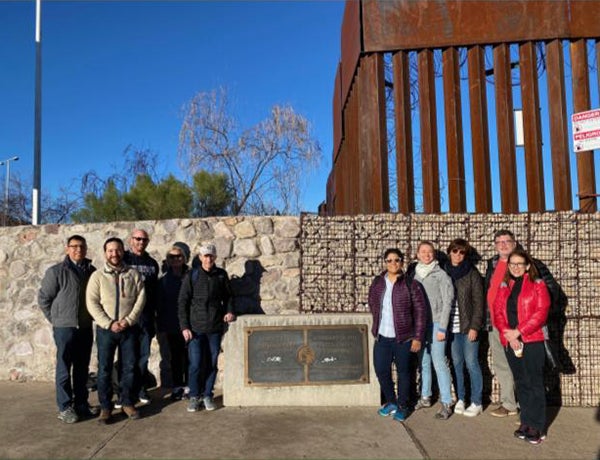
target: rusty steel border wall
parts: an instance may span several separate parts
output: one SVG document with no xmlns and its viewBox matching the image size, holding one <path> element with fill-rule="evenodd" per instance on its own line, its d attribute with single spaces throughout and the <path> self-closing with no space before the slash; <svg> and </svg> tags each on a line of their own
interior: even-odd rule
<svg viewBox="0 0 600 460">
<path fill-rule="evenodd" d="M 422 209 L 425 214 L 441 212 L 440 173 L 440 155 L 446 155 L 448 212 L 491 213 L 495 198 L 504 213 L 519 213 L 518 185 L 526 191 L 528 212 L 548 211 L 544 187 L 546 181 L 552 181 L 554 210 L 572 210 L 574 200 L 578 200 L 578 210 L 594 213 L 597 209 L 596 179 L 593 151 L 577 152 L 576 159 L 577 194 L 572 191 L 569 130 L 569 114 L 591 109 L 588 46 L 593 42 L 596 63 L 600 61 L 600 2 L 580 0 L 531 0 L 481 1 L 459 0 L 430 1 L 396 0 L 350 0 L 346 4 L 341 33 L 341 57 L 334 83 L 333 100 L 333 166 L 328 179 L 326 203 L 320 207 L 320 214 L 333 216 L 390 212 L 390 198 L 388 164 L 395 165 L 398 203 L 392 206 L 405 215 Z M 514 96 L 515 91 L 520 91 L 523 114 L 525 178 L 518 183 L 515 139 L 513 122 Z M 436 75 L 434 71 L 434 53 L 442 53 L 443 104 L 436 101 Z M 422 203 L 415 207 L 415 165 L 421 163 Z M 459 49 L 466 51 L 468 90 L 461 87 Z M 545 48 L 545 85 L 541 85 L 536 49 L 539 44 Z M 498 155 L 499 190 L 493 191 L 490 155 Z M 418 136 L 413 135 L 411 94 L 418 94 Z M 386 86 L 393 88 L 394 120 L 386 120 Z M 384 53 L 391 54 L 393 81 L 386 81 Z M 551 146 L 551 168 L 544 166 L 542 143 Z M 467 209 L 466 191 L 473 188 L 475 210 Z M 488 113 L 488 91 L 494 95 L 495 112 L 491 118 Z M 468 100 L 470 122 L 463 120 L 462 101 Z M 519 74 L 519 88 L 514 90 L 511 71 L 517 67 Z M 473 161 L 473 177 L 465 176 L 465 160 Z M 439 133 L 444 133 L 446 152 L 439 152 Z M 540 112 L 540 98 L 548 98 L 548 110 Z M 439 126 L 437 113 L 443 109 L 445 126 Z M 465 152 L 463 136 L 470 136 L 470 150 Z M 547 128 L 549 139 L 542 139 L 542 122 Z M 408 65 L 416 53 L 416 70 Z M 518 49 L 517 62 L 511 54 L 511 47 Z M 486 63 L 486 53 L 491 53 L 494 64 Z M 572 97 L 572 107 L 568 106 L 567 91 Z M 491 91 L 487 79 L 491 76 L 494 81 Z M 394 162 L 388 163 L 388 156 L 395 154 Z M 388 135 L 388 125 L 393 124 L 394 130 Z M 395 145 L 395 152 L 388 152 L 389 145 Z"/>
<path fill-rule="evenodd" d="M 514 214 L 381 214 L 331 217 L 302 214 L 300 243 L 301 257 L 300 312 L 308 314 L 325 313 L 366 312 L 368 290 L 374 276 L 383 269 L 382 254 L 387 247 L 397 247 L 405 253 L 408 261 L 413 258 L 417 242 L 424 239 L 432 241 L 439 249 L 444 250 L 453 238 L 462 237 L 467 238 L 482 258 L 477 267 L 485 274 L 485 261 L 494 255 L 493 235 L 496 230 L 506 228 L 514 232 L 518 241 L 535 257 L 545 262 L 568 297 L 568 304 L 564 313 L 564 324 L 554 327 L 557 348 L 564 368 L 562 374 L 547 372 L 546 379 L 551 404 L 570 406 L 597 406 L 600 400 L 600 350 L 598 346 L 600 333 L 600 213 L 589 214 L 565 211 L 561 212 Z M 490 372 L 491 358 L 484 346 L 482 356 L 485 387 L 488 395 L 495 399 L 498 395 L 498 387 Z"/>
</svg>

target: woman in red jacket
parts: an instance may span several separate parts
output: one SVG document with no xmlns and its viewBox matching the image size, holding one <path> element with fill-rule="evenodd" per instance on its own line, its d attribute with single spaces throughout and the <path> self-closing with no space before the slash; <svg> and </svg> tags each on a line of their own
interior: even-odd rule
<svg viewBox="0 0 600 460">
<path fill-rule="evenodd" d="M 510 255 L 508 261 L 508 270 L 498 292 L 494 305 L 494 322 L 498 328 L 502 344 L 505 348 L 508 362 L 514 377 L 521 413 L 521 425 L 514 433 L 515 437 L 526 440 L 532 444 L 539 444 L 545 439 L 546 417 L 546 404 L 543 371 L 545 360 L 544 337 L 542 327 L 545 325 L 550 305 L 550 297 L 545 284 L 539 275 L 531 258 L 527 252 L 521 249 L 515 249 Z"/>
</svg>

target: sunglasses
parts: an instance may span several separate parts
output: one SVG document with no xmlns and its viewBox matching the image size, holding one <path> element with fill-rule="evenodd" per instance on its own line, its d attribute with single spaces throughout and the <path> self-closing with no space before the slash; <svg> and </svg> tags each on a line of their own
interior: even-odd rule
<svg viewBox="0 0 600 460">
<path fill-rule="evenodd" d="M 168 254 L 167 258 L 170 259 L 182 259 L 183 257 L 182 255 L 178 254 Z"/>
<path fill-rule="evenodd" d="M 389 264 L 394 263 L 399 263 L 402 261 L 398 258 L 393 258 L 395 259 L 385 259 L 385 262 Z"/>
<path fill-rule="evenodd" d="M 465 251 L 461 249 L 455 249 L 457 248 L 453 249 L 452 250 L 451 252 L 455 254 L 465 255 Z"/>
<path fill-rule="evenodd" d="M 144 242 L 148 242 L 149 240 L 149 238 L 143 237 L 132 237 L 132 239 L 139 242 L 139 241 Z"/>
</svg>

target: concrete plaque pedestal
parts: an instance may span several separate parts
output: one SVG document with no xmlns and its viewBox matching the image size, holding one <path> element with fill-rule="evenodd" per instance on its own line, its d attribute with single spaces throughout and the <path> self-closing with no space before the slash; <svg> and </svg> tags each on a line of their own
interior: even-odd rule
<svg viewBox="0 0 600 460">
<path fill-rule="evenodd" d="M 380 388 L 373 368 L 372 355 L 374 340 L 370 332 L 372 320 L 371 314 L 348 314 L 284 315 L 245 315 L 238 318 L 236 322 L 231 324 L 223 340 L 225 367 L 223 386 L 223 401 L 225 406 L 380 406 Z M 270 384 L 263 382 L 259 385 L 252 384 L 247 378 L 248 364 L 247 335 L 256 328 L 262 331 L 268 331 L 272 328 L 274 332 L 304 327 L 311 328 L 331 328 L 357 326 L 366 327 L 367 345 L 365 349 L 365 368 L 369 371 L 360 382 L 345 383 L 328 382 L 321 384 L 313 382 L 307 385 L 282 382 Z M 273 353 L 274 360 L 278 358 L 276 348 Z"/>
</svg>

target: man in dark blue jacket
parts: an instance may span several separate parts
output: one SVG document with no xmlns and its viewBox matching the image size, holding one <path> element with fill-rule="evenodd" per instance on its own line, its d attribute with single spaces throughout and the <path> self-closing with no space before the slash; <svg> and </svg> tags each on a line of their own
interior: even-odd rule
<svg viewBox="0 0 600 460">
<path fill-rule="evenodd" d="M 136 377 L 136 390 L 141 403 L 146 404 L 151 401 L 147 391 L 151 385 L 148 365 L 151 353 L 151 346 L 152 340 L 156 333 L 156 313 L 159 296 L 159 266 L 156 260 L 150 256 L 146 250 L 150 241 L 148 233 L 144 230 L 136 228 L 132 232 L 129 242 L 130 250 L 125 251 L 124 258 L 125 263 L 138 271 L 143 277 L 146 296 L 146 303 L 139 321 L 140 333 L 139 337 L 138 362 Z"/>
<path fill-rule="evenodd" d="M 86 287 L 90 276 L 95 269 L 90 260 L 86 258 L 87 248 L 85 237 L 74 235 L 68 238 L 65 249 L 66 255 L 63 261 L 49 268 L 45 273 L 38 296 L 38 304 L 44 315 L 53 326 L 53 335 L 57 350 L 55 380 L 57 404 L 59 411 L 58 418 L 65 423 L 75 423 L 82 417 L 98 415 L 97 408 L 91 408 L 88 403 L 88 394 L 87 383 L 93 339 L 92 319 L 86 307 L 85 300 Z"/>
</svg>

